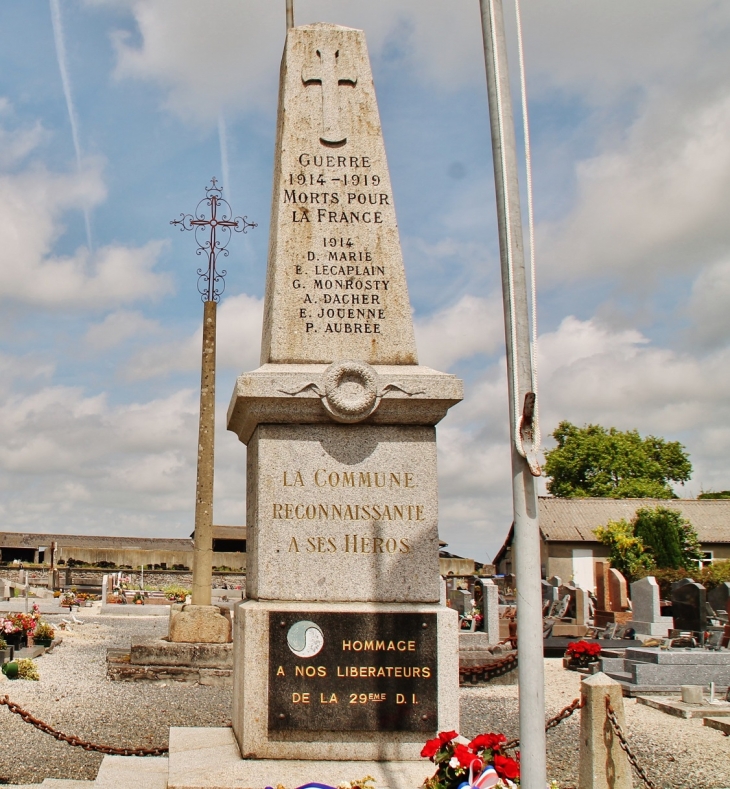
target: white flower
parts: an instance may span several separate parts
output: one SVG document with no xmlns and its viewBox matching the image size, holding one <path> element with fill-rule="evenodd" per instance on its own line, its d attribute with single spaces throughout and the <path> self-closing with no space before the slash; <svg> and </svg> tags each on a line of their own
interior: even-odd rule
<svg viewBox="0 0 730 789">
<path fill-rule="evenodd" d="M 460 767 L 460 762 L 455 756 L 450 759 L 449 764 L 450 767 L 455 770 Z"/>
</svg>

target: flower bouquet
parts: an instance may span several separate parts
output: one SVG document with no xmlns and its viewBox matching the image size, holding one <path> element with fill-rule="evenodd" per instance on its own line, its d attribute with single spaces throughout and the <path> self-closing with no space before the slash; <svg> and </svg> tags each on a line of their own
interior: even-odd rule
<svg viewBox="0 0 730 789">
<path fill-rule="evenodd" d="M 37 625 L 34 632 L 34 641 L 36 645 L 48 647 L 51 645 L 55 636 L 55 629 L 47 622 L 43 620 L 40 620 Z"/>
<path fill-rule="evenodd" d="M 472 607 L 471 610 L 460 617 L 460 628 L 466 630 L 475 630 L 479 628 L 480 624 L 483 620 L 483 616 L 480 610 L 476 605 L 476 601 L 472 599 L 471 602 Z"/>
<path fill-rule="evenodd" d="M 480 734 L 466 745 L 456 741 L 458 734 L 454 731 L 440 733 L 436 738 L 427 742 L 421 752 L 422 756 L 431 759 L 437 766 L 436 773 L 424 783 L 424 789 L 481 789 L 517 787 L 520 781 L 519 752 L 515 759 L 503 752 L 506 741 L 504 734 L 492 733 Z"/>
<path fill-rule="evenodd" d="M 565 667 L 570 669 L 585 668 L 591 663 L 596 661 L 601 653 L 601 647 L 598 643 L 581 640 L 581 641 L 569 643 L 564 658 L 564 663 Z"/>
</svg>

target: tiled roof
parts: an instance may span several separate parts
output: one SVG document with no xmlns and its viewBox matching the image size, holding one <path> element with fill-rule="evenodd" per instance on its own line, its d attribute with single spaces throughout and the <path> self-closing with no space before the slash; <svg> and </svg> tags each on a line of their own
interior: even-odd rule
<svg viewBox="0 0 730 789">
<path fill-rule="evenodd" d="M 541 497 L 539 501 L 539 523 L 542 536 L 548 541 L 597 542 L 593 530 L 611 520 L 632 519 L 638 508 L 660 506 L 679 511 L 694 527 L 702 544 L 713 543 L 730 543 L 730 500 L 692 500 L 581 498 L 563 498 Z"/>
</svg>

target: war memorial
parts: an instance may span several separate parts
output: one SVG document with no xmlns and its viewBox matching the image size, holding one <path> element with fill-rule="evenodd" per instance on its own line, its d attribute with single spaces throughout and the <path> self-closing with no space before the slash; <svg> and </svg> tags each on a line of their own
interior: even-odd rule
<svg viewBox="0 0 730 789">
<path fill-rule="evenodd" d="M 241 776 L 273 775 L 271 760 L 282 760 L 302 771 L 302 760 L 318 761 L 306 772 L 337 783 L 353 771 L 336 762 L 366 761 L 359 772 L 402 771 L 403 785 L 419 785 L 429 771 L 419 756 L 424 741 L 440 730 L 458 729 L 458 646 L 456 613 L 440 603 L 438 564 L 438 510 L 435 426 L 462 397 L 462 381 L 418 364 L 391 186 L 364 34 L 357 30 L 322 24 L 290 29 L 282 64 L 261 368 L 239 376 L 229 410 L 228 425 L 247 446 L 248 599 L 235 608 L 233 732 L 242 757 Z M 171 752 L 171 786 L 176 756 Z"/>
<path fill-rule="evenodd" d="M 655 787 L 631 752 L 623 696 L 636 695 L 644 708 L 687 719 L 706 715 L 705 724 L 727 734 L 730 703 L 714 696 L 730 682 L 730 583 L 707 591 L 689 578 L 673 584 L 670 617 L 664 615 L 658 582 L 650 576 L 631 583 L 608 563 L 597 561 L 597 597 L 576 581 L 540 580 L 535 476 L 539 476 L 536 383 L 530 357 L 525 277 L 518 198 L 509 209 L 509 193 L 518 194 L 508 77 L 501 34 L 501 2 L 497 20 L 484 27 L 496 182 L 505 302 L 514 512 L 515 588 L 482 577 L 448 588 L 439 574 L 437 425 L 463 398 L 462 380 L 419 364 L 389 172 L 364 32 L 331 24 L 289 25 L 281 66 L 268 259 L 260 366 L 237 377 L 226 422 L 247 449 L 246 473 L 239 486 L 247 508 L 245 590 L 212 596 L 215 369 L 215 266 L 209 267 L 204 318 L 198 481 L 192 599 L 147 611 L 170 621 L 166 634 L 153 624 L 126 650 L 109 648 L 106 679 L 150 688 L 150 707 L 168 682 L 220 692 L 226 717 L 213 724 L 187 708 L 185 724 L 169 727 L 169 747 L 112 748 L 62 735 L 56 739 L 106 754 L 94 781 L 46 779 L 38 788 L 253 789 L 419 789 L 436 770 L 458 769 L 443 786 L 461 789 L 517 786 L 545 787 L 546 733 L 574 714 L 570 762 L 581 789 L 630 789 L 633 769 L 646 786 Z M 506 665 L 506 696 L 482 696 L 481 716 L 465 705 L 470 722 L 460 727 L 460 680 L 495 684 Z M 592 638 L 595 655 L 568 648 L 560 669 L 553 663 L 544 682 L 549 642 Z M 581 694 L 546 722 L 544 693 L 550 682 Z M 130 601 L 120 587 L 121 601 L 109 601 L 109 576 L 104 577 L 99 613 L 117 617 Z M 2 581 L 0 597 L 10 601 L 23 589 L 27 613 L 29 574 L 22 581 Z M 59 732 L 5 699 L 1 702 L 48 735 Z M 483 701 L 516 701 L 508 723 Z M 435 765 L 429 760 L 447 744 L 457 762 Z M 85 623 L 69 606 L 68 636 Z M 477 725 L 483 733 L 470 742 L 457 734 Z M 563 705 L 562 688 L 549 688 L 552 705 Z M 196 222 L 215 230 L 216 213 Z M 511 741 L 498 732 L 508 725 L 519 735 Z M 134 604 L 147 601 L 143 577 Z M 498 773 L 476 753 L 502 763 Z M 682 692 L 682 701 L 653 697 Z M 222 193 L 213 179 L 213 206 Z"/>
</svg>

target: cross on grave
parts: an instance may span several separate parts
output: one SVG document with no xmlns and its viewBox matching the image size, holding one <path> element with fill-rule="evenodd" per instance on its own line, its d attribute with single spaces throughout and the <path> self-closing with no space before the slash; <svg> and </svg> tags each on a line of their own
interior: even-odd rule
<svg viewBox="0 0 730 789">
<path fill-rule="evenodd" d="M 326 145 L 335 146 L 345 145 L 347 138 L 340 128 L 340 111 L 338 85 L 357 86 L 357 76 L 352 65 L 345 54 L 331 46 L 322 46 L 316 50 L 316 58 L 306 62 L 302 70 L 302 80 L 305 87 L 316 83 L 322 86 L 322 132 L 319 141 Z"/>
</svg>

